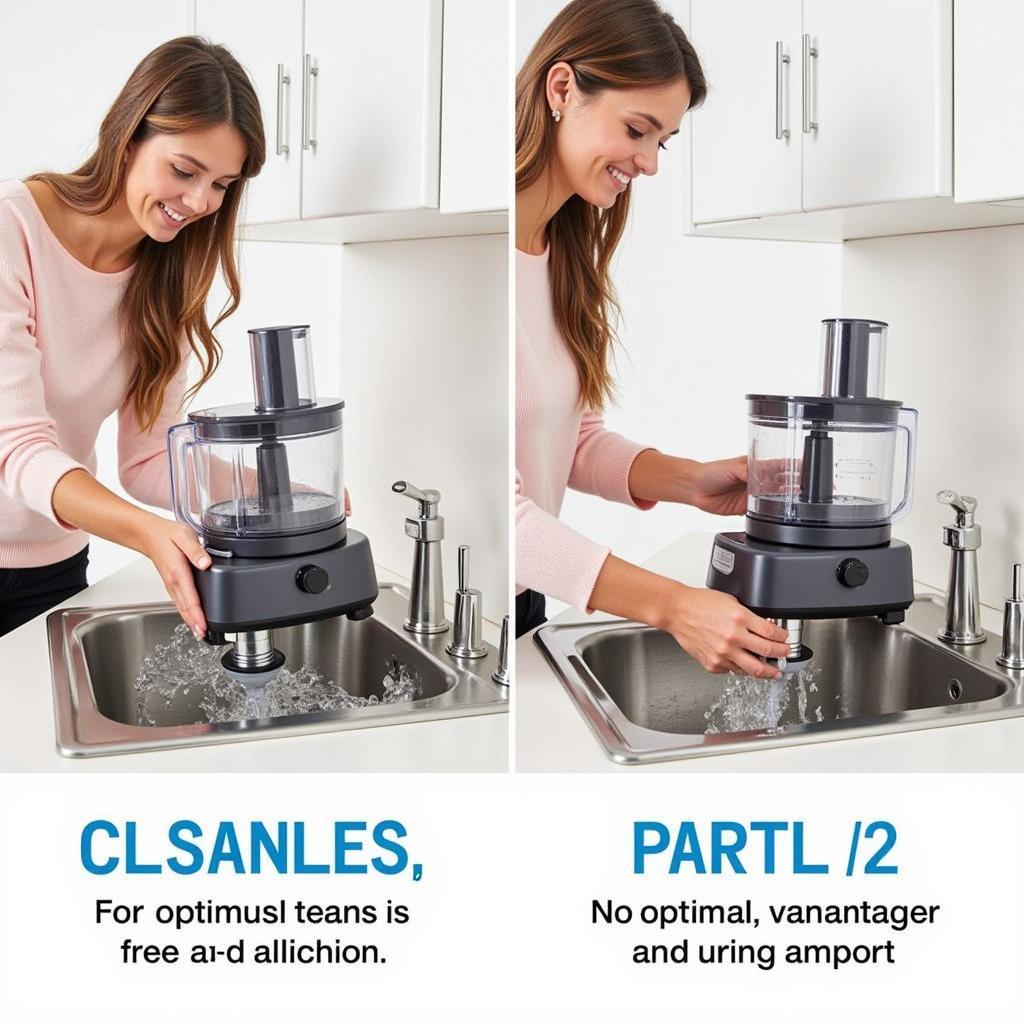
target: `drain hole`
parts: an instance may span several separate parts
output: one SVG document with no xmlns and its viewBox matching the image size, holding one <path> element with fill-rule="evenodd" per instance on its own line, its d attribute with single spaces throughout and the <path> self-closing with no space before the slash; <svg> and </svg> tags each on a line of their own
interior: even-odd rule
<svg viewBox="0 0 1024 1024">
<path fill-rule="evenodd" d="M 948 685 L 948 693 L 951 700 L 957 702 L 960 700 L 963 694 L 963 685 L 959 679 L 951 678 Z"/>
</svg>

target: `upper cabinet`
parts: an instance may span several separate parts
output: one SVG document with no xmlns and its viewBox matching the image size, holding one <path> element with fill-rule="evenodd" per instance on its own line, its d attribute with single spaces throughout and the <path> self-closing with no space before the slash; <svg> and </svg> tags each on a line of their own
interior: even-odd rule
<svg viewBox="0 0 1024 1024">
<path fill-rule="evenodd" d="M 257 92 L 264 124 L 266 159 L 260 174 L 247 185 L 243 216 L 247 224 L 295 220 L 301 217 L 302 148 L 300 135 L 303 79 L 303 0 L 196 0 L 197 32 L 214 42 L 224 44 L 245 68 Z"/>
<path fill-rule="evenodd" d="M 857 237 L 1011 222 L 1021 216 L 1004 208 L 958 206 L 953 200 L 954 20 L 951 0 L 692 0 L 690 33 L 709 80 L 706 104 L 692 114 L 692 221 L 698 233 L 837 241 Z M 958 20 L 964 20 L 964 8 L 991 33 L 1004 32 L 1007 23 L 977 11 L 973 3 L 957 5 Z M 976 92 L 979 106 L 988 100 L 995 86 L 988 82 Z M 1010 1 L 982 0 L 978 7 L 1015 7 Z M 958 130 L 963 113 L 957 91 Z M 1014 92 L 1003 83 L 1007 103 Z"/>
<path fill-rule="evenodd" d="M 956 41 L 955 56 L 955 200 L 961 203 L 1011 201 L 1024 199 L 1024 108 L 1020 102 L 1024 92 L 1024 63 L 1021 59 L 1021 45 L 1024 40 L 1024 6 L 1017 0 L 971 0 L 955 4 L 954 27 Z"/>
<path fill-rule="evenodd" d="M 262 173 L 250 184 L 244 216 L 244 237 L 269 240 L 350 241 L 507 231 L 507 2 L 475 3 L 465 0 L 382 0 L 369 6 L 320 0 L 196 0 L 196 31 L 231 48 L 252 78 L 263 110 L 267 157 Z"/>
<path fill-rule="evenodd" d="M 801 164 L 802 144 L 799 124 L 793 125 L 793 95 L 799 100 L 799 55 L 802 0 L 768 3 L 758 0 L 694 0 L 690 32 L 697 45 L 710 91 L 704 105 L 692 115 L 692 218 L 695 224 L 801 211 Z"/>
<path fill-rule="evenodd" d="M 710 83 L 706 105 L 693 114 L 693 220 L 695 224 L 951 194 L 951 0 L 857 0 L 693 0 L 691 31 Z"/>
<path fill-rule="evenodd" d="M 952 194 L 952 39 L 951 0 L 830 0 L 805 0 L 802 34 L 799 44 L 801 75 L 801 137 L 803 141 L 803 209 L 815 210 L 946 196 Z"/>
<path fill-rule="evenodd" d="M 253 183 L 245 217 L 247 225 L 438 207 L 442 0 L 378 0 L 372 5 L 340 4 L 331 0 L 196 0 L 197 33 L 228 46 L 246 68 L 256 87 L 264 117 L 267 157 L 263 172 Z"/>
<path fill-rule="evenodd" d="M 303 70 L 305 109 L 302 130 L 302 217 L 315 218 L 364 213 L 437 208 L 439 195 L 439 160 L 442 0 L 376 0 L 371 4 L 340 4 L 335 0 L 305 0 L 305 38 Z"/>
<path fill-rule="evenodd" d="M 441 178 L 440 209 L 446 213 L 466 213 L 507 209 L 511 176 L 510 137 L 510 91 L 508 3 L 473 0 L 444 0 L 443 93 L 441 128 Z"/>
<path fill-rule="evenodd" d="M 141 4 L 134 0 L 105 0 L 102 34 L 98 37 L 96 8 L 86 4 L 16 4 L 0 18 L 0 114 L 5 141 L 0 147 L 0 180 L 22 178 L 39 171 L 67 172 L 76 169 L 94 150 L 101 121 L 138 61 L 164 41 L 193 32 L 193 0 L 172 0 L 159 4 Z M 49 59 L 49 54 L 61 54 L 58 64 Z"/>
</svg>

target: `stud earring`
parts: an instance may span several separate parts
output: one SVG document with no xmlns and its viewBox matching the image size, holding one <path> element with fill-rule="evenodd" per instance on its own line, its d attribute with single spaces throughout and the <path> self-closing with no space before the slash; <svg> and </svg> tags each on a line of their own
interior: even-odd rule
<svg viewBox="0 0 1024 1024">
<path fill-rule="evenodd" d="M 562 115 L 560 111 L 552 108 L 551 113 L 552 117 L 556 123 L 560 122 Z"/>
</svg>

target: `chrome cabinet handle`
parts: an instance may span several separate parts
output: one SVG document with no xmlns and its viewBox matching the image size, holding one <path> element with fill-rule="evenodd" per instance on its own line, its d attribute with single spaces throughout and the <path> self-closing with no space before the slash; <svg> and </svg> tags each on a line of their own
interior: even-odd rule
<svg viewBox="0 0 1024 1024">
<path fill-rule="evenodd" d="M 284 85 L 290 85 L 291 79 L 289 75 L 285 74 L 284 65 L 279 62 L 277 70 L 277 113 L 276 152 L 277 156 L 289 154 L 289 146 L 284 140 L 284 121 L 283 117 L 284 103 Z"/>
<path fill-rule="evenodd" d="M 303 106 L 303 150 L 316 149 L 317 141 L 312 133 L 313 98 L 313 81 L 318 75 L 318 66 L 314 64 L 311 55 L 307 53 L 304 59 Z"/>
<path fill-rule="evenodd" d="M 811 59 L 818 57 L 818 48 L 811 46 L 811 35 L 806 33 L 803 36 L 803 75 L 802 90 L 803 112 L 803 132 L 808 134 L 819 129 L 818 122 L 810 120 L 814 109 L 812 92 L 813 82 Z"/>
<path fill-rule="evenodd" d="M 775 124 L 775 140 L 789 140 L 791 131 L 783 126 L 784 105 L 783 96 L 783 87 L 784 65 L 790 64 L 790 57 L 783 52 L 783 45 L 782 41 L 776 41 Z"/>
</svg>

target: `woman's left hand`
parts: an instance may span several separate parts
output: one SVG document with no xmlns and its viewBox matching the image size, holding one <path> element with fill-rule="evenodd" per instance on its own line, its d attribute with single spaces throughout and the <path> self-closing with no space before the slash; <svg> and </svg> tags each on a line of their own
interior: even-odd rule
<svg viewBox="0 0 1024 1024">
<path fill-rule="evenodd" d="M 697 464 L 693 473 L 690 503 L 701 510 L 720 515 L 740 515 L 745 513 L 747 508 L 747 455 L 734 458 Z"/>
</svg>

